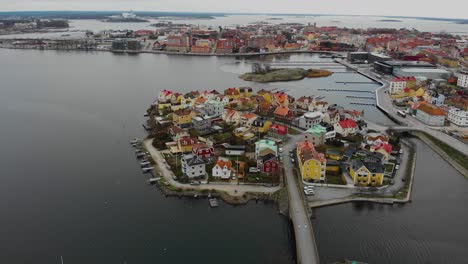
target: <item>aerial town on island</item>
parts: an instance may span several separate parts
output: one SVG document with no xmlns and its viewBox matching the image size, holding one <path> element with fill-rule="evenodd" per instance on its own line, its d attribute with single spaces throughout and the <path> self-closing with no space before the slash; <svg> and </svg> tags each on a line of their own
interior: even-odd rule
<svg viewBox="0 0 468 264">
<path fill-rule="evenodd" d="M 407 181 L 413 159 L 406 149 L 411 150 L 401 135 L 402 131 L 412 130 L 425 133 L 432 144 L 446 150 L 451 146 L 455 151 L 448 150 L 459 170 L 466 174 L 466 155 L 464 147 L 468 138 L 468 95 L 468 37 L 444 33 L 421 32 L 414 29 L 354 29 L 312 24 L 259 22 L 241 26 L 213 28 L 159 20 L 151 30 L 107 30 L 99 32 L 88 31 L 82 37 L 50 39 L 0 39 L 0 48 L 108 51 L 122 53 L 156 53 L 205 56 L 256 56 L 286 53 L 321 53 L 320 58 L 328 58 L 383 85 L 375 93 L 376 106 L 396 123 L 411 128 L 397 127 L 393 130 L 366 121 L 364 111 L 348 109 L 319 97 L 308 94 L 295 98 L 282 89 L 254 91 L 251 87 L 235 87 L 222 90 L 198 91 L 182 94 L 174 90 L 163 90 L 148 110 L 148 121 L 146 125 L 150 140 L 139 146 L 138 155 L 146 158 L 141 162 L 145 172 L 149 172 L 155 166 L 166 185 L 179 192 L 184 190 L 223 191 L 237 197 L 249 193 L 274 193 L 283 185 L 283 173 L 296 173 L 302 180 L 306 195 L 314 194 L 313 185 L 342 186 L 361 191 L 377 190 L 388 197 L 405 196 L 410 189 Z M 260 82 L 286 81 L 328 76 L 333 73 L 323 69 L 261 67 L 239 77 L 245 81 Z M 20 21 L 9 20 L 0 22 L 0 29 L 3 34 L 14 31 L 51 27 L 69 27 L 66 21 L 44 20 Z M 357 194 L 348 192 L 326 197 L 331 199 Z M 131 12 L 121 15 L 126 19 L 138 19 Z"/>
<path fill-rule="evenodd" d="M 394 139 L 385 134 L 369 130 L 363 118 L 364 112 L 355 110 L 348 110 L 310 96 L 303 96 L 296 99 L 281 91 L 273 92 L 261 90 L 254 94 L 250 87 L 227 88 L 222 94 L 215 90 L 201 92 L 195 91 L 185 94 L 167 90 L 161 91 L 158 98 L 149 110 L 152 145 L 163 153 L 177 180 L 181 182 L 211 183 L 216 182 L 278 184 L 281 165 L 284 159 L 290 159 L 305 182 L 315 183 L 352 184 L 358 186 L 382 186 L 390 183 L 397 164 L 395 156 L 399 154 L 398 139 Z M 291 136 L 295 139 L 300 138 L 295 147 L 288 149 L 284 148 Z"/>
</svg>

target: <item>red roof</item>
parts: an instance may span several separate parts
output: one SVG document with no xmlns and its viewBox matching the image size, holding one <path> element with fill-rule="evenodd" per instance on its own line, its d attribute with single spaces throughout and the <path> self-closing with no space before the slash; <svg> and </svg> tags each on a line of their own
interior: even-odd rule
<svg viewBox="0 0 468 264">
<path fill-rule="evenodd" d="M 320 161 L 321 163 L 326 162 L 326 160 L 323 154 L 316 151 L 313 145 L 310 141 L 302 141 L 304 142 L 299 142 L 297 145 L 297 149 L 298 149 L 300 153 L 300 157 L 299 157 L 302 161 L 303 162 L 310 159 L 315 159 Z"/>
<path fill-rule="evenodd" d="M 386 151 L 384 152 L 391 153 L 392 149 L 392 146 L 388 143 L 382 143 L 374 147 L 375 151 L 376 151 L 380 149 L 382 149 Z"/>
<path fill-rule="evenodd" d="M 193 145 L 197 143 L 197 139 L 195 138 L 191 138 L 188 136 L 184 136 L 179 139 L 180 144 L 184 146 Z"/>
<path fill-rule="evenodd" d="M 406 77 L 407 76 L 403 76 L 401 77 L 396 77 L 392 79 L 392 82 L 401 82 L 416 81 L 416 78 L 414 76 L 410 76 Z"/>
<path fill-rule="evenodd" d="M 357 128 L 357 125 L 355 121 L 351 119 L 347 118 L 341 121 L 339 121 L 339 125 L 344 129 L 349 128 Z"/>
<path fill-rule="evenodd" d="M 277 107 L 275 111 L 274 112 L 275 115 L 286 116 L 289 114 L 290 110 L 289 108 L 285 107 Z"/>
<path fill-rule="evenodd" d="M 288 133 L 288 127 L 286 126 L 281 125 L 277 124 L 272 124 L 274 125 L 271 125 L 269 129 L 273 132 L 280 135 L 287 135 Z"/>
</svg>

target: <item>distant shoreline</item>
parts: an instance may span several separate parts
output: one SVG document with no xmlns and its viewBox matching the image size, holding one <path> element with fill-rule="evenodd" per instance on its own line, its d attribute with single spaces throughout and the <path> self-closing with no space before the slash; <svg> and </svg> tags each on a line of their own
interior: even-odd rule
<svg viewBox="0 0 468 264">
<path fill-rule="evenodd" d="M 259 53 L 261 52 L 249 53 L 198 53 L 184 52 L 186 53 L 178 52 L 163 51 L 151 50 L 139 50 L 135 51 L 127 50 L 94 50 L 72 49 L 46 49 L 10 47 L 1 47 L 0 45 L 0 49 L 14 49 L 37 50 L 49 50 L 72 51 L 95 52 L 109 52 L 119 54 L 138 54 L 142 53 L 153 54 L 180 55 L 178 56 L 203 56 L 208 57 L 212 56 L 217 57 L 252 57 L 270 55 L 293 54 L 300 54 L 307 53 L 314 54 L 312 53 L 321 54 L 334 54 L 339 55 L 342 53 L 340 52 L 311 50 L 280 51 L 271 52 L 267 52 Z"/>
</svg>

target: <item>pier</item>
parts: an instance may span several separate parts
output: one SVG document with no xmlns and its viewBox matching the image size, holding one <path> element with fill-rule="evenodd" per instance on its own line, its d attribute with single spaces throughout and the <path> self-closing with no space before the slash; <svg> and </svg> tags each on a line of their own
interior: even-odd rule
<svg viewBox="0 0 468 264">
<path fill-rule="evenodd" d="M 375 84 L 375 82 L 353 82 L 355 81 L 348 82 L 336 81 L 336 83 L 345 84 Z"/>
<path fill-rule="evenodd" d="M 350 98 L 363 99 L 370 99 L 375 100 L 375 97 L 367 96 L 355 96 L 350 95 L 346 96 L 346 98 Z"/>
<path fill-rule="evenodd" d="M 371 106 L 375 106 L 375 104 L 373 103 L 369 103 L 355 102 L 350 102 L 350 104 L 355 105 L 360 105 Z"/>
</svg>

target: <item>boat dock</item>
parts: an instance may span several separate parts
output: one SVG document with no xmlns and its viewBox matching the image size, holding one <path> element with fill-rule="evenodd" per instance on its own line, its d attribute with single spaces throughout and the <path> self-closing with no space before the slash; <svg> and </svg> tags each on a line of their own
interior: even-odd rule
<svg viewBox="0 0 468 264">
<path fill-rule="evenodd" d="M 317 90 L 321 91 L 334 92 L 332 91 L 347 92 L 352 92 L 369 93 L 374 93 L 374 91 L 360 90 L 344 89 L 330 89 L 320 88 Z"/>
<path fill-rule="evenodd" d="M 373 103 L 368 103 L 354 102 L 350 102 L 350 104 L 355 105 L 360 105 L 371 106 L 375 106 L 375 104 Z"/>
<path fill-rule="evenodd" d="M 211 198 L 210 200 L 209 198 L 209 203 L 211 208 L 214 208 L 219 206 L 219 203 L 217 199 L 215 198 Z"/>
<path fill-rule="evenodd" d="M 375 97 L 367 96 L 355 96 L 350 95 L 346 96 L 346 98 L 350 98 L 363 99 L 370 99 L 375 100 Z"/>
<path fill-rule="evenodd" d="M 348 82 L 336 81 L 336 83 L 345 84 L 374 84 L 377 82 L 358 82 L 352 81 Z"/>
</svg>

